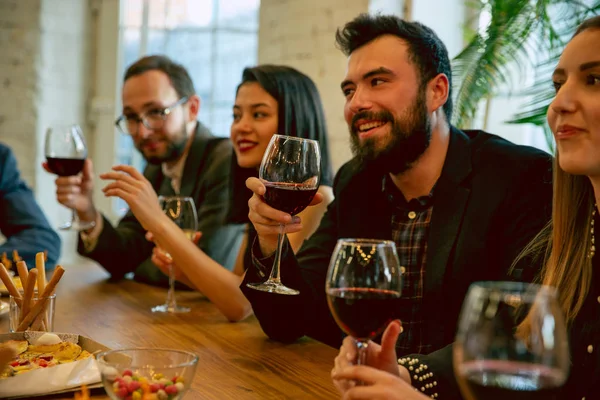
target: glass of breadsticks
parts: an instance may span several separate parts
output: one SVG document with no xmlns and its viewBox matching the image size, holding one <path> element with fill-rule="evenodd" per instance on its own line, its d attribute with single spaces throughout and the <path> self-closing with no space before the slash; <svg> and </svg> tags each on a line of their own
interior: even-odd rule
<svg viewBox="0 0 600 400">
<path fill-rule="evenodd" d="M 53 331 L 55 300 L 56 296 L 54 292 L 59 281 L 64 273 L 64 269 L 59 265 L 55 269 L 49 281 L 46 281 L 45 268 L 45 253 L 41 252 L 36 255 L 36 268 L 28 270 L 26 263 L 22 260 L 17 262 L 17 269 L 23 290 L 19 291 L 15 286 L 5 266 L 0 262 L 0 278 L 6 287 L 10 295 L 10 332 L 17 332 L 29 330 L 38 331 Z"/>
</svg>

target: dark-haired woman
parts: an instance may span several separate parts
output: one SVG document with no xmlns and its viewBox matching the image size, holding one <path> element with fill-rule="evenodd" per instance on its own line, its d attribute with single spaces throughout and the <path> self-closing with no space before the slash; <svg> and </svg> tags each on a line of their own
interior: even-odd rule
<svg viewBox="0 0 600 400">
<path fill-rule="evenodd" d="M 230 223 L 245 223 L 248 227 L 232 272 L 228 270 L 209 257 L 191 242 L 179 228 L 160 211 L 156 195 L 150 185 L 139 172 L 130 167 L 121 167 L 140 184 L 133 187 L 125 200 L 136 217 L 152 235 L 152 239 L 160 246 L 154 248 L 153 261 L 166 274 L 171 263 L 176 270 L 177 279 L 204 294 L 231 321 L 240 321 L 252 313 L 251 306 L 239 288 L 250 256 L 248 249 L 256 235 L 248 222 L 248 200 L 252 195 L 245 186 L 245 181 L 248 177 L 257 176 L 262 157 L 272 136 L 277 133 L 304 138 L 318 140 L 321 148 L 322 166 L 321 184 L 316 195 L 324 200 L 318 207 L 309 207 L 299 215 L 304 222 L 302 231 L 288 236 L 294 252 L 298 250 L 303 241 L 315 231 L 328 204 L 333 198 L 332 187 L 332 173 L 329 155 L 325 118 L 319 94 L 315 85 L 309 77 L 290 67 L 273 65 L 263 65 L 252 68 L 246 68 L 236 94 L 231 131 L 231 138 L 235 151 L 231 174 Z"/>
</svg>

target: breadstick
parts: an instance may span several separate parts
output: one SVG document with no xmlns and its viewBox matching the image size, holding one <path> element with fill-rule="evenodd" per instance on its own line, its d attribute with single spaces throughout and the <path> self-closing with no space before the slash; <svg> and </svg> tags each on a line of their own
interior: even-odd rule
<svg viewBox="0 0 600 400">
<path fill-rule="evenodd" d="M 59 264 L 55 269 L 53 274 L 45 289 L 41 295 L 38 292 L 38 300 L 25 317 L 17 329 L 17 331 L 23 331 L 29 326 L 42 310 L 44 310 L 48 302 L 48 298 L 54 291 L 58 282 L 61 278 L 64 273 L 64 269 Z"/>
<path fill-rule="evenodd" d="M 38 294 L 43 292 L 45 288 L 46 284 L 45 263 L 44 253 L 39 251 L 36 255 L 36 267 L 38 270 L 37 284 L 38 290 Z M 48 325 L 46 315 L 47 314 L 43 312 L 44 318 L 41 324 L 46 326 Z"/>
<path fill-rule="evenodd" d="M 45 266 L 44 255 L 44 254 L 40 252 L 36 254 L 36 267 L 38 271 L 37 280 L 38 293 L 42 293 L 44 291 L 46 284 Z"/>
<path fill-rule="evenodd" d="M 6 252 L 3 252 L 2 254 L 1 261 L 5 266 L 7 270 L 10 270 L 12 266 L 12 261 L 7 258 Z"/>
<path fill-rule="evenodd" d="M 14 285 L 13 281 L 4 265 L 5 264 L 0 263 L 0 278 L 6 287 L 9 293 L 14 299 L 17 305 L 21 308 L 22 303 L 22 299 L 20 294 Z"/>
<path fill-rule="evenodd" d="M 24 288 L 23 297 L 21 309 L 21 321 L 28 313 L 32 306 L 32 300 L 35 286 L 38 274 L 38 270 L 34 268 L 29 272 L 25 287 Z"/>
<path fill-rule="evenodd" d="M 23 289 L 25 288 L 27 280 L 28 274 L 29 273 L 25 261 L 19 261 L 17 264 L 17 269 L 21 283 Z"/>
<path fill-rule="evenodd" d="M 19 255 L 18 250 L 14 249 L 16 250 L 13 250 L 13 262 L 16 263 L 20 261 L 22 261 L 22 259 Z"/>
<path fill-rule="evenodd" d="M 47 331 L 46 325 L 44 324 L 44 320 L 46 316 L 46 314 L 45 310 L 38 314 L 30 326 L 32 331 Z"/>
</svg>

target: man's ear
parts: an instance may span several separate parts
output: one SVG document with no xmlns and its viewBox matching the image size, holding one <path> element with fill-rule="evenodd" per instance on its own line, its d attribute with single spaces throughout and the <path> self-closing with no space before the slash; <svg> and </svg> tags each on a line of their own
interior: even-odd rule
<svg viewBox="0 0 600 400">
<path fill-rule="evenodd" d="M 431 79 L 427 86 L 427 101 L 429 112 L 433 112 L 436 111 L 445 105 L 448 100 L 449 92 L 450 90 L 448 77 L 445 74 L 441 73 L 432 79 Z"/>
<path fill-rule="evenodd" d="M 189 118 L 188 122 L 191 121 L 196 121 L 200 111 L 201 100 L 199 96 L 195 94 L 191 96 L 190 95 L 187 102 L 188 106 L 189 114 Z"/>
</svg>

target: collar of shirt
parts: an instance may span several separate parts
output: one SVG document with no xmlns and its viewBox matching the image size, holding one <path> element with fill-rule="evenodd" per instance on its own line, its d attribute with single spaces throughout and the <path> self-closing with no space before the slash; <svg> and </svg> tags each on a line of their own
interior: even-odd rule
<svg viewBox="0 0 600 400">
<path fill-rule="evenodd" d="M 186 160 L 188 155 L 189 147 L 182 155 L 178 161 L 174 164 L 169 166 L 167 163 L 162 163 L 161 168 L 163 173 L 167 178 L 171 179 L 171 185 L 176 194 L 179 194 L 181 186 L 181 181 Z"/>
<path fill-rule="evenodd" d="M 424 211 L 432 206 L 433 198 L 433 193 L 435 189 L 436 183 L 428 195 L 421 196 L 413 199 L 407 202 L 403 194 L 394 184 L 388 174 L 385 174 L 382 179 L 382 183 L 381 190 L 388 200 L 392 205 L 404 209 L 414 211 Z"/>
</svg>

